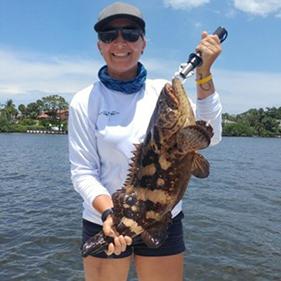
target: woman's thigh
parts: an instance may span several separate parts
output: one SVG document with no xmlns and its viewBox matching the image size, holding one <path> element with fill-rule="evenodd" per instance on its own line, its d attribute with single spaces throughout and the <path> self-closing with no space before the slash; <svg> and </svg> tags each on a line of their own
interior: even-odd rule
<svg viewBox="0 0 281 281">
<path fill-rule="evenodd" d="M 136 269 L 139 281 L 184 281 L 184 253 L 175 255 L 167 256 L 154 257 L 140 256 L 135 255 L 135 261 Z"/>
<path fill-rule="evenodd" d="M 134 249 L 135 257 L 136 270 L 138 275 L 139 281 L 182 281 L 184 274 L 184 254 L 185 249 L 183 233 L 183 229 L 182 220 L 184 216 L 183 213 L 179 213 L 172 221 L 172 223 L 168 229 L 168 236 L 166 240 L 159 248 L 153 249 L 149 248 L 143 243 L 136 245 Z"/>
<path fill-rule="evenodd" d="M 126 257 L 118 259 L 113 259 L 109 258 L 107 259 L 94 257 L 92 256 L 87 256 L 89 257 L 83 258 L 83 262 L 85 278 L 86 281 L 123 281 L 127 281 L 128 273 L 131 261 L 131 257 Z"/>
<path fill-rule="evenodd" d="M 83 258 L 84 272 L 86 281 L 119 281 L 127 280 L 128 273 L 130 265 L 131 258 L 132 252 L 132 248 L 128 246 L 128 249 L 120 255 L 116 256 L 117 255 L 108 256 L 103 252 Z M 83 231 L 82 244 L 84 244 L 88 239 L 103 230 L 101 226 L 85 220 L 83 220 Z"/>
</svg>

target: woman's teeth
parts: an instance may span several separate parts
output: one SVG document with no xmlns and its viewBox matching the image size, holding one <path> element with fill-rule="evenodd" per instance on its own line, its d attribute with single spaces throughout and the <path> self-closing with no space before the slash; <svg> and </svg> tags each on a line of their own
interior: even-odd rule
<svg viewBox="0 0 281 281">
<path fill-rule="evenodd" d="M 113 53 L 113 56 L 118 57 L 125 57 L 129 55 L 129 53 Z"/>
</svg>

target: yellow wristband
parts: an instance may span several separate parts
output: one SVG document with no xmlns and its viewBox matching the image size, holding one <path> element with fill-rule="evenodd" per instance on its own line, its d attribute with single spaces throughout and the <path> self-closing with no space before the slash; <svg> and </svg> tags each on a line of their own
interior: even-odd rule
<svg viewBox="0 0 281 281">
<path fill-rule="evenodd" d="M 199 80 L 196 80 L 197 85 L 201 85 L 206 83 L 210 81 L 211 79 L 212 81 L 212 74 L 211 74 L 206 77 Z"/>
</svg>

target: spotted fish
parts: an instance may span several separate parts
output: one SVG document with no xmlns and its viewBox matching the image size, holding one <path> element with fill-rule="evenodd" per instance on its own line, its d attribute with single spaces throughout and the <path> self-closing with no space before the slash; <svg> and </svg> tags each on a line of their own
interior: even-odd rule
<svg viewBox="0 0 281 281">
<path fill-rule="evenodd" d="M 166 239 L 168 226 L 171 220 L 171 210 L 182 198 L 187 188 L 191 175 L 201 178 L 209 176 L 209 163 L 204 157 L 195 151 L 208 147 L 213 133 L 212 127 L 204 121 L 196 121 L 191 105 L 180 80 L 174 77 L 171 84 L 167 83 L 163 88 L 160 94 L 149 124 L 143 143 L 137 145 L 132 158 L 127 178 L 122 188 L 116 191 L 112 196 L 114 206 L 113 213 L 114 230 L 119 234 L 130 236 L 133 240 L 140 237 L 147 246 L 153 248 L 159 247 Z M 92 253 L 96 254 L 107 249 L 113 238 L 106 236 L 101 232 L 90 238 L 83 246 L 81 255 L 86 256 Z"/>
</svg>

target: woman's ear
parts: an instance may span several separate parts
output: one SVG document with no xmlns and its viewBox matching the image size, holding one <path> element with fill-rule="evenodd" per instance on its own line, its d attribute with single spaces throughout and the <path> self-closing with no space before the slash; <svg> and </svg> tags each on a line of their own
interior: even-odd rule
<svg viewBox="0 0 281 281">
<path fill-rule="evenodd" d="M 102 51 L 99 40 L 97 43 L 97 46 L 102 56 Z"/>
<path fill-rule="evenodd" d="M 144 36 L 143 40 L 142 53 L 142 55 L 146 47 L 146 40 Z"/>
<path fill-rule="evenodd" d="M 143 54 L 146 47 L 146 40 L 147 39 L 143 38 L 143 45 L 142 49 L 141 54 Z"/>
</svg>

